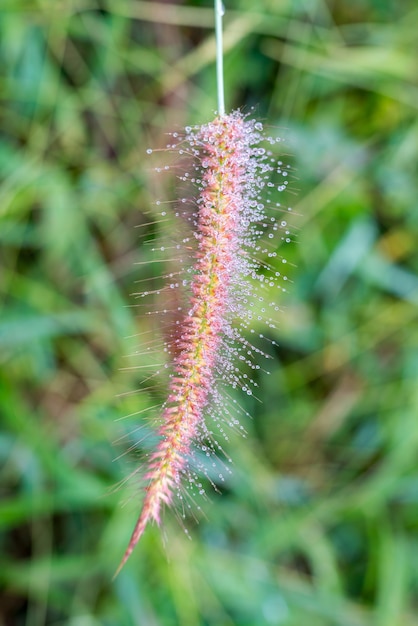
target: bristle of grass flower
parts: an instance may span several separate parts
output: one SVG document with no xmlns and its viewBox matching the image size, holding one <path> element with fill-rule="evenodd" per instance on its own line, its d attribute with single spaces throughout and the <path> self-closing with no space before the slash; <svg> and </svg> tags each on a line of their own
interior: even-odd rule
<svg viewBox="0 0 418 626">
<path fill-rule="evenodd" d="M 268 145 L 279 140 L 264 137 L 261 123 L 247 118 L 239 110 L 227 115 L 222 115 L 202 127 L 186 128 L 185 134 L 176 135 L 176 142 L 170 148 L 193 156 L 197 173 L 193 179 L 198 189 L 193 217 L 196 246 L 192 262 L 192 277 L 189 281 L 190 302 L 179 324 L 167 342 L 167 350 L 172 356 L 168 398 L 163 408 L 157 448 L 149 460 L 145 478 L 147 484 L 141 512 L 118 570 L 123 567 L 150 521 L 160 524 L 162 507 L 172 504 L 174 494 L 179 491 L 196 444 L 214 438 L 207 425 L 207 416 L 217 419 L 220 391 L 219 378 L 234 387 L 240 386 L 246 394 L 251 395 L 255 384 L 247 376 L 240 378 L 236 361 L 242 361 L 256 370 L 255 358 L 261 351 L 244 338 L 243 333 L 250 328 L 255 314 L 255 301 L 270 327 L 269 310 L 279 310 L 275 298 L 268 302 L 268 290 L 277 285 L 280 272 L 273 272 L 267 258 L 278 256 L 271 240 L 275 240 L 275 231 L 286 228 L 286 222 L 273 217 L 267 218 L 263 196 L 278 211 L 283 211 L 279 203 L 271 203 L 271 191 L 286 189 L 287 172 L 269 151 Z M 280 185 L 271 181 L 272 175 L 282 176 Z M 191 178 L 185 174 L 181 179 L 187 183 Z M 230 416 L 229 408 L 224 411 Z"/>
</svg>

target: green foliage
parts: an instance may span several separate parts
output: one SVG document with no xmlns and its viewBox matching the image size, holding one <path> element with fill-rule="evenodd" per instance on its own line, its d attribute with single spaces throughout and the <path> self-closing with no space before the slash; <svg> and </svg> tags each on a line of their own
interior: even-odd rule
<svg viewBox="0 0 418 626">
<path fill-rule="evenodd" d="M 249 401 L 248 437 L 231 441 L 234 470 L 221 496 L 215 493 L 198 525 L 188 519 L 189 540 L 172 513 L 167 513 L 163 532 L 150 528 L 116 582 L 110 580 L 128 540 L 139 507 L 134 485 L 118 493 L 113 487 L 135 467 L 135 459 L 115 458 L 132 444 L 132 437 L 113 442 L 136 427 L 149 407 L 161 401 L 150 393 L 116 397 L 139 386 L 136 370 L 121 371 L 132 345 L 124 338 L 147 330 L 147 321 L 131 306 L 134 283 L 148 274 L 149 250 L 137 247 L 137 229 L 157 194 L 174 198 L 172 186 L 159 190 L 144 158 L 146 147 L 164 145 L 166 131 L 211 119 L 216 108 L 212 3 L 197 0 L 178 4 L 124 0 L 3 0 L 0 18 L 1 110 L 0 201 L 0 347 L 1 579 L 0 625 L 151 626 L 418 626 L 418 427 L 417 237 L 418 83 L 416 71 L 418 16 L 415 0 L 229 1 L 225 18 L 225 63 L 227 107 L 257 105 L 258 115 L 285 137 L 296 177 L 293 182 L 294 242 L 285 248 L 293 284 L 280 304 L 284 309 L 275 339 L 279 344 L 269 375 L 259 374 L 261 404 Z M 119 423 L 124 414 L 138 415 Z"/>
</svg>

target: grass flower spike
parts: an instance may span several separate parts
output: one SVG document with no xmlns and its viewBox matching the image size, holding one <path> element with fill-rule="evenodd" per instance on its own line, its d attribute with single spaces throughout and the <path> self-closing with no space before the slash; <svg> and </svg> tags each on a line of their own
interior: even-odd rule
<svg viewBox="0 0 418 626">
<path fill-rule="evenodd" d="M 174 495 L 180 494 L 183 483 L 194 483 L 201 490 L 202 485 L 193 478 L 192 464 L 199 467 L 214 484 L 206 468 L 198 462 L 195 453 L 197 447 L 215 455 L 221 447 L 208 423 L 214 421 L 225 438 L 224 429 L 219 426 L 220 419 L 236 429 L 238 410 L 223 400 L 221 386 L 239 387 L 250 396 L 257 383 L 241 372 L 237 364 L 244 362 L 247 368 L 259 369 L 255 358 L 264 353 L 245 338 L 247 332 L 253 332 L 253 321 L 263 319 L 273 328 L 269 310 L 279 311 L 275 299 L 269 302 L 265 298 L 270 287 L 279 286 L 279 280 L 284 279 L 265 258 L 276 257 L 275 231 L 286 228 L 286 220 L 277 221 L 276 216 L 284 210 L 271 194 L 286 189 L 288 170 L 274 158 L 268 146 L 281 140 L 265 137 L 262 124 L 237 111 L 224 114 L 221 42 L 221 19 L 223 12 L 220 0 L 215 0 L 217 41 L 218 95 L 218 116 L 209 124 L 186 128 L 184 133 L 172 133 L 176 141 L 168 148 L 192 157 L 196 173 L 193 177 L 187 172 L 179 178 L 187 185 L 194 184 L 195 190 L 191 220 L 196 245 L 191 260 L 191 279 L 183 281 L 188 290 L 190 299 L 179 325 L 166 342 L 166 351 L 171 357 L 168 397 L 163 407 L 157 449 L 149 456 L 145 479 L 147 484 L 142 509 L 118 571 L 122 568 L 150 521 L 160 524 L 162 507 L 172 504 Z M 273 177 L 280 178 L 280 184 L 272 182 Z"/>
<path fill-rule="evenodd" d="M 190 288 L 191 303 L 182 323 L 182 332 L 170 350 L 176 354 L 172 367 L 169 394 L 163 413 L 163 423 L 159 431 L 160 440 L 156 452 L 152 455 L 146 477 L 148 484 L 142 510 L 121 565 L 125 563 L 150 520 L 160 523 L 162 505 L 171 503 L 174 492 L 178 490 L 192 451 L 193 444 L 210 435 L 205 422 L 205 414 L 210 398 L 216 394 L 216 378 L 226 376 L 236 386 L 236 375 L 232 364 L 236 345 L 244 341 L 232 323 L 236 317 L 251 319 L 248 307 L 253 288 L 247 277 L 253 276 L 256 269 L 252 254 L 263 231 L 260 227 L 265 219 L 264 205 L 259 201 L 261 191 L 266 185 L 265 176 L 272 168 L 269 153 L 259 145 L 264 139 L 261 124 L 247 118 L 238 110 L 199 128 L 191 129 L 179 141 L 200 163 L 200 193 L 197 199 L 196 226 L 195 234 L 197 245 Z M 250 394 L 250 386 L 245 391 Z"/>
</svg>

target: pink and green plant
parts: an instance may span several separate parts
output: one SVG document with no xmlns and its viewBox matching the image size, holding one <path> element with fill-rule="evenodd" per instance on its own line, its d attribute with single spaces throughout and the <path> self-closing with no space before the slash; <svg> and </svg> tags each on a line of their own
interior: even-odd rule
<svg viewBox="0 0 418 626">
<path fill-rule="evenodd" d="M 270 180 L 272 172 L 286 176 L 287 172 L 264 145 L 273 144 L 279 140 L 264 136 L 262 124 L 237 111 L 225 115 L 223 95 L 221 40 L 221 10 L 219 2 L 215 2 L 218 40 L 218 116 L 210 123 L 186 130 L 172 147 L 193 156 L 198 173 L 194 236 L 197 242 L 192 268 L 193 276 L 190 282 L 190 303 L 181 323 L 181 332 L 174 336 L 167 350 L 173 355 L 167 400 L 163 408 L 158 447 L 150 457 L 145 477 L 147 484 L 141 512 L 118 570 L 122 569 L 150 520 L 160 524 L 163 505 L 172 505 L 173 497 L 180 489 L 196 444 L 213 438 L 205 420 L 208 414 L 213 417 L 219 404 L 219 378 L 226 380 L 234 387 L 239 386 L 250 396 L 256 383 L 246 376 L 240 376 L 236 361 L 245 361 L 253 370 L 260 367 L 254 363 L 254 356 L 262 351 L 244 339 L 243 331 L 251 327 L 257 307 L 268 318 L 268 309 L 279 310 L 275 301 L 267 302 L 263 291 L 277 285 L 281 272 L 273 272 L 268 262 L 257 260 L 262 256 L 278 256 L 271 244 L 277 230 L 286 226 L 285 220 L 278 224 L 276 217 L 267 217 L 264 197 L 279 213 L 283 210 L 279 203 L 271 203 L 271 191 L 278 186 Z M 279 191 L 285 188 L 286 182 L 279 184 Z"/>
</svg>

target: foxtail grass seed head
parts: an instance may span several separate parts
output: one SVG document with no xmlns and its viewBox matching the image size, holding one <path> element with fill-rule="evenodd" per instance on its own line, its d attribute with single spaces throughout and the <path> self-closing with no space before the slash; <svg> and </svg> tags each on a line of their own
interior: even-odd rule
<svg viewBox="0 0 418 626">
<path fill-rule="evenodd" d="M 166 340 L 166 352 L 171 356 L 168 396 L 163 408 L 156 449 L 149 457 L 145 478 L 146 485 L 142 509 L 118 571 L 126 562 L 149 522 L 160 524 L 163 506 L 172 505 L 175 495 L 182 497 L 182 485 L 192 486 L 201 493 L 205 491 L 197 475 L 202 471 L 215 486 L 223 481 L 229 465 L 213 479 L 207 467 L 208 463 L 198 460 L 201 455 L 214 459 L 224 444 L 219 439 L 228 440 L 227 427 L 240 430 L 238 415 L 242 411 L 230 390 L 240 388 L 245 395 L 255 394 L 257 385 L 245 371 L 261 369 L 257 361 L 268 356 L 248 339 L 262 320 L 272 329 L 279 309 L 277 291 L 285 291 L 286 275 L 277 269 L 279 261 L 285 268 L 285 261 L 277 254 L 277 238 L 289 240 L 285 214 L 289 209 L 277 202 L 277 192 L 287 189 L 289 169 L 272 154 L 272 146 L 281 140 L 265 136 L 262 124 L 237 110 L 198 127 L 186 127 L 185 133 L 174 133 L 168 149 L 193 158 L 192 173 L 186 172 L 179 177 L 182 185 L 192 184 L 196 191 L 191 216 L 194 244 L 189 271 L 185 272 L 186 279 L 175 282 L 169 277 L 169 287 L 185 288 L 190 297 L 186 307 L 180 307 L 180 316 Z M 186 239 L 185 247 L 193 249 L 192 242 Z M 181 208 L 187 200 L 181 199 L 178 204 Z M 167 211 L 160 211 L 163 219 Z"/>
</svg>

